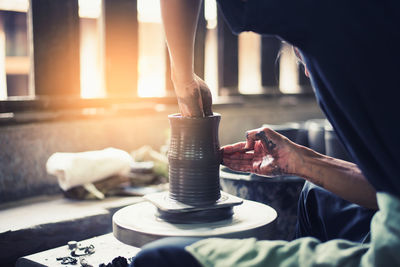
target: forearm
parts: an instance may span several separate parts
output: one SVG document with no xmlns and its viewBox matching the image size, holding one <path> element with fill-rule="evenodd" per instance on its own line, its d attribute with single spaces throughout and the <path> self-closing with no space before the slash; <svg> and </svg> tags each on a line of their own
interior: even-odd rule
<svg viewBox="0 0 400 267">
<path fill-rule="evenodd" d="M 377 209 L 376 194 L 375 190 L 366 179 L 359 168 L 355 164 L 323 155 L 304 147 L 299 146 L 297 155 L 298 155 L 296 170 L 296 174 L 315 184 L 320 186 L 344 199 L 368 208 Z"/>
<path fill-rule="evenodd" d="M 170 54 L 172 70 L 172 78 L 175 83 L 186 83 L 192 79 L 193 71 L 193 58 L 194 42 L 198 16 L 201 0 L 161 0 L 161 10 L 165 34 Z"/>
</svg>

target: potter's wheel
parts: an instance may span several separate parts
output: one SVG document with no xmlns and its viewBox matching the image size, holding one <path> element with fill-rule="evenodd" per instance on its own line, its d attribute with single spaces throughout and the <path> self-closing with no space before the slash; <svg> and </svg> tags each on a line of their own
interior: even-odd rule
<svg viewBox="0 0 400 267">
<path fill-rule="evenodd" d="M 238 206 L 233 207 L 234 212 L 232 218 L 208 223 L 186 224 L 173 224 L 157 218 L 157 209 L 151 202 L 142 202 L 123 208 L 115 213 L 113 217 L 113 232 L 115 237 L 121 242 L 138 247 L 140 247 L 147 243 L 161 238 L 174 236 L 175 237 L 213 237 L 242 238 L 255 237 L 259 239 L 264 239 L 268 237 L 268 225 L 276 219 L 277 215 L 276 211 L 269 206 L 260 203 L 247 200 L 243 200 L 243 204 Z"/>
<path fill-rule="evenodd" d="M 170 197 L 170 192 L 167 191 L 163 192 L 144 195 L 144 199 L 150 202 L 157 207 L 157 217 L 166 221 L 179 224 L 182 223 L 188 224 L 201 223 L 205 223 L 217 221 L 231 218 L 233 213 L 233 206 L 240 205 L 244 202 L 242 199 L 221 191 L 220 194 L 220 198 L 212 204 L 207 205 L 195 206 L 189 205 L 175 200 Z"/>
</svg>

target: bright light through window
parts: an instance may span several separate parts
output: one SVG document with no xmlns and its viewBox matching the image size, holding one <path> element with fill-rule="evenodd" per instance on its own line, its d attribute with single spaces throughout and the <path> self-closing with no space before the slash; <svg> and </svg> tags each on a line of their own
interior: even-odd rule
<svg viewBox="0 0 400 267">
<path fill-rule="evenodd" d="M 93 18 L 97 18 L 100 16 L 101 12 L 101 0 L 80 0 L 78 1 L 79 5 L 79 15 L 80 17 Z"/>
<path fill-rule="evenodd" d="M 292 48 L 289 44 L 284 44 L 282 50 L 280 61 L 280 74 L 279 85 L 281 93 L 298 93 L 302 91 L 298 84 L 298 70 L 295 56 Z"/>
<path fill-rule="evenodd" d="M 106 96 L 104 85 L 104 81 L 102 73 L 102 67 L 100 47 L 100 34 L 99 36 L 100 29 L 99 18 L 101 14 L 101 0 L 79 0 L 79 16 L 81 17 L 80 22 L 80 64 L 81 98 L 101 98 Z"/>
<path fill-rule="evenodd" d="M 3 23 L 1 19 L 0 21 L 0 100 L 3 100 L 7 98 L 6 76 L 5 61 L 5 50 L 6 52 L 5 43 L 6 45 L 5 34 L 3 28 Z"/>
<path fill-rule="evenodd" d="M 205 0 L 205 18 L 207 21 L 207 28 L 210 29 L 215 29 L 217 25 L 217 8 L 216 1 L 214 0 Z"/>
<path fill-rule="evenodd" d="M 161 23 L 161 16 L 160 5 L 159 0 L 138 0 L 137 4 L 138 12 L 138 19 L 140 22 L 157 23 Z"/>
<path fill-rule="evenodd" d="M 261 39 L 260 35 L 253 33 L 249 32 L 245 32 L 239 35 L 239 92 L 243 94 L 257 94 L 262 92 L 261 79 Z"/>
<path fill-rule="evenodd" d="M 9 10 L 13 11 L 26 12 L 28 8 L 28 0 L 0 0 L 0 9 L 3 10 Z"/>
<path fill-rule="evenodd" d="M 159 0 L 137 0 L 139 27 L 139 42 L 138 95 L 141 97 L 161 97 L 166 95 L 165 89 L 166 61 L 167 54 L 164 35 L 161 20 L 161 13 Z M 99 19 L 101 15 L 101 0 L 78 0 L 79 5 L 80 29 L 81 94 L 81 98 L 101 98 L 106 96 L 106 90 L 104 87 L 104 78 L 100 35 L 101 27 Z M 216 35 L 215 30 L 217 21 L 216 4 L 216 0 L 205 0 L 205 15 L 207 22 L 207 27 L 213 31 L 207 40 L 206 51 L 207 56 L 206 63 L 208 71 L 206 69 L 206 79 L 212 89 L 215 96 L 217 87 L 216 80 Z M 26 12 L 29 4 L 29 0 L 0 0 L 0 7 L 5 10 L 10 10 Z M 6 98 L 6 91 L 0 93 L 0 98 Z M 0 84 L 5 82 L 5 77 L 0 76 Z M 4 64 L 0 64 L 0 70 L 4 68 Z"/>
<path fill-rule="evenodd" d="M 166 53 L 166 47 L 161 20 L 160 4 L 158 0 L 138 0 L 139 39 L 139 66 L 138 95 L 141 97 L 160 97 L 165 96 L 165 81 L 166 65 L 165 61 Z"/>
<path fill-rule="evenodd" d="M 161 97 L 166 95 L 165 87 L 165 82 L 166 64 L 165 60 L 166 52 L 166 46 L 162 27 L 161 23 L 147 22 L 141 22 L 139 25 L 139 68 L 138 95 L 141 97 Z"/>
<path fill-rule="evenodd" d="M 166 59 L 167 53 L 162 24 L 159 0 L 138 0 L 137 4 L 139 27 L 138 97 L 161 97 L 166 95 L 165 87 L 166 73 Z M 104 66 L 101 41 L 100 37 L 101 29 L 100 21 L 102 0 L 79 0 L 80 29 L 81 98 L 101 98 L 107 95 L 104 86 Z M 252 33 L 244 33 L 239 36 L 239 92 L 246 94 L 253 94 L 262 93 L 261 78 L 261 72 L 260 37 Z M 215 0 L 204 0 L 205 8 L 205 15 L 208 30 L 206 39 L 205 64 L 205 79 L 212 91 L 213 97 L 217 98 L 218 79 L 217 62 L 217 8 Z M 291 49 L 285 49 L 280 60 L 280 75 L 279 88 L 284 93 L 298 93 L 300 88 L 298 84 L 298 71 Z M 0 99 L 5 99 L 7 95 L 5 70 L 8 65 L 4 62 L 11 62 L 4 53 L 5 39 L 4 32 L 0 30 Z M 26 12 L 29 4 L 29 0 L 0 0 L 0 9 L 13 11 Z M 30 71 L 28 66 L 26 74 Z"/>
<path fill-rule="evenodd" d="M 100 50 L 100 39 L 98 34 L 99 32 L 99 21 L 97 20 L 85 18 L 81 18 L 80 23 L 80 51 L 81 93 L 81 98 L 101 98 L 106 96 L 103 77 L 102 72 L 102 66 Z"/>
</svg>

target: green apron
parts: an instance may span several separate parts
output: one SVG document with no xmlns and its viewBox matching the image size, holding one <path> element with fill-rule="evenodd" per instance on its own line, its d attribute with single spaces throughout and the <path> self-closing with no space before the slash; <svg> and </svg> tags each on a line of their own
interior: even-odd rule
<svg viewBox="0 0 400 267">
<path fill-rule="evenodd" d="M 205 239 L 195 243 L 185 248 L 204 266 L 219 266 L 223 267 L 234 266 L 302 266 L 300 267 L 310 266 L 400 266 L 400 199 L 386 193 L 377 193 L 377 199 L 380 210 L 375 214 L 371 223 L 371 238 L 370 243 L 366 244 L 357 243 L 338 239 L 323 243 L 316 239 L 307 237 L 288 242 L 284 241 L 258 241 L 254 238 L 246 239 L 229 239 L 215 238 Z"/>
</svg>

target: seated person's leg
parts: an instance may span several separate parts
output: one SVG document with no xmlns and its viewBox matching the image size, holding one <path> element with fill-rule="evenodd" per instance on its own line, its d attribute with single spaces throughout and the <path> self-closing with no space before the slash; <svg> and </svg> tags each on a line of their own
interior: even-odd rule
<svg viewBox="0 0 400 267">
<path fill-rule="evenodd" d="M 131 266 L 138 267 L 146 267 L 150 266 L 165 267 L 199 267 L 201 266 L 197 261 L 190 253 L 185 250 L 185 247 L 201 239 L 199 238 L 184 238 L 172 237 L 170 238 L 166 238 L 155 241 L 143 246 L 142 250 L 137 254 L 132 263 Z"/>
<path fill-rule="evenodd" d="M 311 236 L 323 241 L 339 238 L 357 242 L 362 242 L 368 234 L 370 230 L 370 224 L 372 217 L 376 211 L 367 209 L 342 199 L 334 194 L 309 182 L 306 182 L 300 196 L 298 210 L 298 222 L 296 232 L 296 238 Z"/>
</svg>

